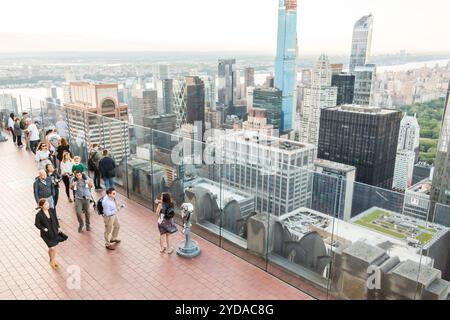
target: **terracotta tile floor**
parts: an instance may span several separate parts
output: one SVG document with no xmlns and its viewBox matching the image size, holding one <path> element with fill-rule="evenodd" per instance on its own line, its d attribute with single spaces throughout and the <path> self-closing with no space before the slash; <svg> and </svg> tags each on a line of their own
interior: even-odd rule
<svg viewBox="0 0 450 320">
<path fill-rule="evenodd" d="M 0 144 L 0 195 L 0 299 L 229 299 L 311 299 L 309 296 L 222 249 L 198 237 L 193 237 L 200 244 L 202 252 L 196 259 L 188 260 L 178 257 L 175 253 L 171 255 L 159 253 L 159 235 L 154 214 L 147 209 L 123 197 L 119 198 L 127 204 L 120 214 L 121 227 L 120 236 L 122 243 L 117 246 L 115 251 L 105 250 L 103 240 L 103 222 L 101 217 L 92 212 L 92 231 L 79 234 L 77 230 L 77 222 L 73 204 L 69 203 L 65 196 L 63 184 L 61 187 L 61 195 L 57 210 L 62 219 L 61 228 L 69 235 L 69 240 L 59 245 L 57 258 L 61 265 L 59 270 L 52 270 L 48 262 L 47 248 L 34 225 L 35 203 L 32 191 L 32 181 L 38 173 L 31 152 L 17 149 L 10 140 Z M 81 282 L 80 289 L 73 289 L 71 282 L 73 272 L 71 268 L 79 268 Z M 179 231 L 174 238 L 174 245 L 182 240 L 182 236 Z"/>
</svg>

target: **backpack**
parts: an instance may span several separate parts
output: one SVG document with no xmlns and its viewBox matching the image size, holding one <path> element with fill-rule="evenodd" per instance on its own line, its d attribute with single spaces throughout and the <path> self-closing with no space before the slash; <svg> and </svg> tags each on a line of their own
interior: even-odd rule
<svg viewBox="0 0 450 320">
<path fill-rule="evenodd" d="M 88 170 L 93 171 L 95 171 L 97 168 L 95 161 L 93 159 L 96 154 L 96 152 L 93 152 L 89 158 L 88 161 Z"/>
<path fill-rule="evenodd" d="M 19 124 L 21 129 L 24 130 L 26 129 L 26 120 L 23 118 L 21 119 Z"/>
<path fill-rule="evenodd" d="M 94 209 L 96 210 L 99 215 L 103 215 L 104 214 L 102 202 L 105 196 L 102 196 L 101 198 L 97 200 L 97 201 L 94 205 Z"/>
<path fill-rule="evenodd" d="M 166 219 L 171 219 L 175 216 L 175 212 L 173 208 L 172 207 L 168 207 L 165 212 L 164 217 Z"/>
</svg>

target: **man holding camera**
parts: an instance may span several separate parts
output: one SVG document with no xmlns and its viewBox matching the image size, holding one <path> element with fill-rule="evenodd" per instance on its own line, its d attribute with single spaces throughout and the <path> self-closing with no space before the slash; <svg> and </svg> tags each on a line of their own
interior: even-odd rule
<svg viewBox="0 0 450 320">
<path fill-rule="evenodd" d="M 110 250 L 114 250 L 113 243 L 118 243 L 122 241 L 118 239 L 118 235 L 120 227 L 118 216 L 118 211 L 125 206 L 122 204 L 119 208 L 116 200 L 116 192 L 114 188 L 109 188 L 106 192 L 106 196 L 104 196 L 102 201 L 104 224 L 105 222 L 105 230 L 104 234 L 105 244 L 106 249 Z"/>
<path fill-rule="evenodd" d="M 79 224 L 78 232 L 82 232 L 84 225 L 82 217 L 82 211 L 84 211 L 86 216 L 86 230 L 91 232 L 90 225 L 90 210 L 89 212 L 90 201 L 92 197 L 91 190 L 93 187 L 92 181 L 86 176 L 84 176 L 80 171 L 76 170 L 74 172 L 74 176 L 71 181 L 71 189 L 75 191 L 75 205 L 77 217 Z"/>
</svg>

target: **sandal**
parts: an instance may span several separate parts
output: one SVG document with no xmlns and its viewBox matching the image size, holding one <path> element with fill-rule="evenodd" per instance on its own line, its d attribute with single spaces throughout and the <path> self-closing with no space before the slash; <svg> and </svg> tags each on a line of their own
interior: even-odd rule
<svg viewBox="0 0 450 320">
<path fill-rule="evenodd" d="M 166 247 L 162 248 L 160 248 L 160 253 L 163 253 L 166 249 Z"/>
<path fill-rule="evenodd" d="M 173 253 L 174 249 L 172 246 L 167 253 L 169 254 Z"/>
</svg>

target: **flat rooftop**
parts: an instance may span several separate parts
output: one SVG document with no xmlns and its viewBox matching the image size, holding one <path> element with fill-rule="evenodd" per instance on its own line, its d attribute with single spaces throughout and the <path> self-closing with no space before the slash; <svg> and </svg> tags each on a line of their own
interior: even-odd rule
<svg viewBox="0 0 450 320">
<path fill-rule="evenodd" d="M 382 115 L 401 112 L 400 111 L 393 109 L 385 109 L 380 107 L 372 106 L 365 106 L 350 104 L 346 104 L 348 105 L 343 105 L 334 107 L 326 108 L 326 110 L 330 110 L 344 112 L 356 113 L 367 114 L 378 115 Z"/>
<path fill-rule="evenodd" d="M 424 249 L 428 248 L 442 236 L 447 233 L 450 229 L 441 225 L 430 223 L 426 221 L 397 213 L 376 207 L 373 207 L 350 220 L 352 223 L 363 226 L 365 229 L 372 230 L 376 232 L 399 240 L 411 246 L 415 244 L 422 245 Z"/>
<path fill-rule="evenodd" d="M 262 148 L 277 148 L 286 151 L 297 151 L 301 149 L 312 149 L 317 148 L 311 144 L 301 143 L 296 141 L 270 136 L 266 136 L 262 135 L 257 131 L 241 130 L 239 131 L 231 131 L 224 135 L 222 139 L 228 141 L 232 141 L 235 139 L 240 142 L 245 141 L 252 144 L 258 145 Z"/>
<path fill-rule="evenodd" d="M 432 183 L 431 179 L 427 178 L 423 180 L 414 185 L 407 189 L 406 193 L 417 193 L 429 195 L 431 194 Z"/>
<path fill-rule="evenodd" d="M 314 165 L 317 166 L 321 167 L 338 171 L 347 172 L 355 171 L 357 169 L 353 166 L 352 166 L 332 161 L 323 159 L 318 159 L 314 161 Z"/>
<path fill-rule="evenodd" d="M 369 228 L 354 221 L 345 221 L 337 219 L 317 211 L 303 207 L 281 216 L 277 219 L 283 221 L 285 226 L 288 227 L 289 231 L 298 238 L 302 238 L 307 233 L 313 231 L 319 232 L 330 250 L 330 245 L 339 247 L 346 244 L 361 241 L 371 245 L 377 246 L 387 251 L 392 256 L 398 256 L 401 261 L 411 260 L 419 263 L 421 260 L 423 264 L 431 265 L 433 260 L 431 258 L 421 255 L 421 247 L 413 246 L 404 238 L 397 237 L 388 232 L 381 232 L 377 229 Z M 448 229 L 444 227 L 445 231 L 441 235 L 445 234 Z"/>
</svg>

